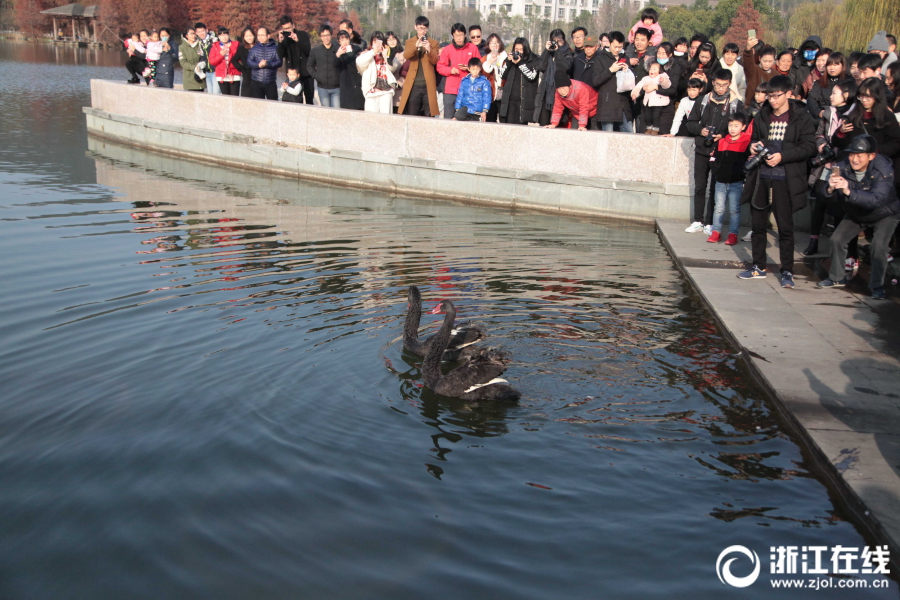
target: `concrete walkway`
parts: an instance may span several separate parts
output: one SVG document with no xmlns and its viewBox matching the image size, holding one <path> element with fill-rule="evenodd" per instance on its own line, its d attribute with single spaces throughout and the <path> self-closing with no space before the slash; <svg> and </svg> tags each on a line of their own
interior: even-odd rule
<svg viewBox="0 0 900 600">
<path fill-rule="evenodd" d="M 900 304 L 894 296 L 885 301 L 872 301 L 867 288 L 868 272 L 862 272 L 847 289 L 817 289 L 815 284 L 825 276 L 827 256 L 807 260 L 797 251 L 794 290 L 781 289 L 777 275 L 778 249 L 770 232 L 768 247 L 768 277 L 764 280 L 740 280 L 735 277 L 750 258 L 750 243 L 741 242 L 735 247 L 706 243 L 706 235 L 684 233 L 687 222 L 656 220 L 660 238 L 725 331 L 742 350 L 745 359 L 809 449 L 809 455 L 858 525 L 866 528 L 874 543 L 890 544 L 895 565 L 900 557 Z M 796 248 L 806 248 L 807 234 L 797 235 Z"/>
</svg>

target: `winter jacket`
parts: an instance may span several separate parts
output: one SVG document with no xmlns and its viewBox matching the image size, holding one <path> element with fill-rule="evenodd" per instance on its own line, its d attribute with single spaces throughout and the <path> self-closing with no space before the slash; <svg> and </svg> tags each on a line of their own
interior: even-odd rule
<svg viewBox="0 0 900 600">
<path fill-rule="evenodd" d="M 463 78 L 467 77 L 467 72 L 460 69 L 460 66 L 468 67 L 468 63 L 471 58 L 480 58 L 481 56 L 476 46 L 469 41 L 460 48 L 456 48 L 452 43 L 441 50 L 440 57 L 436 66 L 438 72 L 445 77 L 444 93 L 449 94 L 457 94 L 459 86 Z M 451 70 L 455 68 L 458 70 L 458 74 L 452 74 Z"/>
<path fill-rule="evenodd" d="M 487 78 L 481 75 L 473 81 L 472 76 L 466 76 L 459 85 L 454 109 L 458 110 L 464 106 L 467 108 L 468 113 L 473 114 L 487 112 L 490 108 L 493 99 L 491 85 Z"/>
<path fill-rule="evenodd" d="M 720 183 L 734 183 L 744 181 L 745 177 L 743 168 L 749 157 L 750 152 L 749 147 L 752 134 L 752 124 L 738 136 L 737 140 L 733 140 L 730 135 L 725 135 L 715 146 L 714 156 L 715 182 Z"/>
<path fill-rule="evenodd" d="M 737 60 L 729 67 L 726 63 L 724 57 L 720 59 L 720 65 L 722 69 L 730 70 L 732 73 L 732 80 L 730 88 L 742 100 L 746 98 L 747 92 L 747 82 L 744 68 Z"/>
<path fill-rule="evenodd" d="M 235 41 L 230 42 L 229 48 L 223 55 L 223 45 L 218 41 L 212 45 L 210 52 L 210 63 L 215 69 L 215 76 L 218 82 L 224 80 L 229 81 L 237 81 L 241 79 L 241 72 L 233 63 L 234 53 L 237 49 L 239 42 Z M 224 79 L 231 76 L 232 80 Z"/>
<path fill-rule="evenodd" d="M 582 52 L 575 55 L 573 61 L 569 74 L 572 79 L 583 82 L 592 87 L 593 87 L 594 68 L 597 63 L 597 54 L 588 59 L 585 53 Z"/>
<path fill-rule="evenodd" d="M 671 133 L 677 136 L 688 136 L 689 134 L 685 126 L 686 120 L 690 113 L 696 100 L 685 96 L 679 103 L 671 128 Z"/>
<path fill-rule="evenodd" d="M 658 91 L 644 92 L 644 85 L 657 84 L 660 89 L 667 89 L 671 87 L 671 82 L 665 72 L 656 77 L 645 76 L 637 83 L 631 93 L 632 100 L 636 100 L 643 92 L 643 105 L 648 106 L 667 106 L 670 102 L 670 97 L 659 94 Z"/>
<path fill-rule="evenodd" d="M 715 134 L 725 136 L 727 133 L 728 117 L 744 107 L 743 103 L 733 91 L 729 90 L 729 96 L 723 103 L 717 103 L 712 97 L 712 92 L 696 99 L 685 125 L 689 133 L 695 137 L 695 153 L 708 156 L 712 154 L 714 146 L 706 143 L 706 139 L 702 134 L 703 129 L 715 126 Z"/>
<path fill-rule="evenodd" d="M 562 44 L 552 53 L 545 49 L 540 58 L 538 65 L 538 70 L 541 75 L 540 81 L 535 99 L 534 121 L 538 122 L 541 111 L 545 109 L 551 110 L 553 100 L 548 101 L 548 90 L 555 92 L 555 72 L 569 73 L 575 55 L 567 44 Z M 554 69 L 550 69 L 551 60 L 554 64 Z M 555 93 L 551 97 L 555 100 Z"/>
<path fill-rule="evenodd" d="M 206 60 L 199 39 L 193 45 L 185 41 L 179 47 L 179 62 L 184 72 L 183 81 L 183 89 L 191 91 L 196 90 L 205 90 L 206 86 L 205 79 L 198 81 L 193 71 L 198 64 Z"/>
<path fill-rule="evenodd" d="M 288 87 L 283 90 L 281 100 L 285 102 L 300 103 L 304 103 L 304 97 L 302 94 L 302 85 L 299 78 L 292 82 L 288 81 Z"/>
<path fill-rule="evenodd" d="M 875 159 L 871 161 L 862 180 L 858 181 L 852 168 L 846 160 L 835 165 L 841 169 L 841 176 L 848 181 L 849 195 L 844 194 L 843 190 L 835 190 L 829 195 L 826 189 L 826 197 L 841 199 L 845 216 L 858 224 L 863 225 L 875 223 L 884 218 L 894 216 L 900 213 L 900 207 L 894 182 L 894 170 L 889 159 L 881 155 L 876 155 Z"/>
<path fill-rule="evenodd" d="M 575 80 L 571 84 L 569 93 L 564 99 L 557 90 L 551 121 L 552 125 L 557 126 L 561 119 L 563 111 L 567 107 L 570 111 L 573 119 L 577 120 L 579 128 L 586 128 L 591 117 L 595 116 L 597 109 L 597 93 L 591 85 Z"/>
<path fill-rule="evenodd" d="M 789 119 L 784 135 L 781 152 L 782 158 L 781 162 L 785 170 L 785 179 L 790 197 L 792 213 L 806 207 L 808 189 L 808 161 L 816 155 L 817 151 L 815 143 L 815 122 L 802 105 L 796 101 L 790 100 Z M 759 141 L 766 142 L 769 136 L 769 125 L 772 115 L 772 108 L 767 103 L 754 118 L 751 139 L 751 147 Z M 761 168 L 756 168 L 747 178 L 741 197 L 741 203 L 749 202 L 754 198 L 760 177 Z"/>
<path fill-rule="evenodd" d="M 398 113 L 403 114 L 415 81 L 418 70 L 422 69 L 427 89 L 427 94 L 429 106 L 429 114 L 434 117 L 441 113 L 437 101 L 436 75 L 434 67 L 439 62 L 439 46 L 438 41 L 432 38 L 428 38 L 429 47 L 428 52 L 420 52 L 416 45 L 418 38 L 414 37 L 407 40 L 404 47 L 404 57 L 410 64 L 407 73 L 398 107 Z"/>
<path fill-rule="evenodd" d="M 489 49 L 487 54 L 482 55 L 482 71 L 491 83 L 492 86 L 493 98 L 496 99 L 501 86 L 503 73 L 506 65 L 507 53 L 502 50 L 498 53 L 497 59 L 494 63 L 489 62 L 490 53 Z"/>
<path fill-rule="evenodd" d="M 657 53 L 657 48 L 653 46 L 648 47 L 643 54 L 639 54 L 633 45 L 625 49 L 625 57 L 628 61 L 629 67 L 635 75 L 636 82 L 649 74 L 649 66 L 656 61 Z M 635 58 L 639 59 L 635 65 L 631 65 L 631 59 Z"/>
<path fill-rule="evenodd" d="M 633 44 L 636 31 L 640 28 L 645 28 L 650 30 L 652 34 L 649 41 L 651 46 L 658 46 L 663 40 L 663 33 L 660 25 L 658 22 L 648 27 L 644 24 L 642 20 L 638 20 L 633 26 L 629 32 L 628 37 L 628 42 Z"/>
<path fill-rule="evenodd" d="M 284 35 L 282 41 L 277 44 L 277 49 L 278 55 L 283 61 L 287 68 L 297 68 L 301 77 L 308 77 L 310 74 L 307 63 L 311 52 L 311 43 L 309 33 L 295 29 L 294 32 L 298 38 L 296 42 L 287 35 Z"/>
<path fill-rule="evenodd" d="M 834 87 L 840 78 L 835 79 L 830 77 L 826 74 L 824 77 L 816 81 L 811 87 L 807 96 L 807 108 L 813 118 L 819 118 L 819 113 L 830 105 L 830 97 Z"/>
<path fill-rule="evenodd" d="M 874 119 L 870 116 L 860 119 L 853 117 L 854 129 L 844 135 L 840 130 L 835 131 L 832 137 L 832 146 L 843 154 L 843 152 L 855 136 L 868 134 L 875 138 L 877 145 L 877 153 L 892 160 L 895 172 L 900 168 L 900 123 L 891 115 L 886 121 L 883 128 L 878 128 Z"/>
<path fill-rule="evenodd" d="M 539 76 L 537 69 L 540 58 L 533 54 L 526 60 L 522 60 L 517 64 L 513 63 L 511 59 L 507 59 L 502 79 L 504 89 L 499 114 L 503 117 L 508 116 L 509 102 L 514 93 L 513 87 L 518 85 L 521 105 L 521 114 L 530 121 L 534 110 Z"/>
<path fill-rule="evenodd" d="M 790 71 L 790 76 L 794 86 L 803 85 L 810 74 L 814 65 L 814 60 L 811 68 L 810 61 L 806 60 L 803 55 L 805 50 L 813 49 L 818 50 L 823 47 L 820 36 L 811 35 L 802 43 L 794 59 L 794 63 Z"/>
<path fill-rule="evenodd" d="M 387 83 L 391 86 L 391 90 L 373 90 L 377 81 L 377 72 L 378 66 L 374 59 L 375 53 L 370 49 L 360 53 L 356 59 L 356 66 L 361 75 L 361 88 L 364 98 L 373 98 L 385 94 L 393 94 L 394 88 L 397 84 L 395 74 L 398 70 L 400 66 L 396 61 L 386 61 L 386 73 Z"/>
<path fill-rule="evenodd" d="M 331 47 L 327 48 L 322 44 L 312 49 L 306 64 L 309 74 L 313 77 L 320 88 L 331 90 L 340 87 L 340 63 L 336 54 L 338 48 L 337 44 L 332 43 Z"/>
<path fill-rule="evenodd" d="M 362 78 L 355 61 L 363 50 L 359 46 L 352 44 L 350 46 L 351 50 L 337 57 L 340 65 L 340 107 L 343 108 L 357 110 L 364 110 L 365 99 L 362 92 Z"/>
<path fill-rule="evenodd" d="M 246 63 L 250 66 L 252 80 L 262 84 L 275 83 L 278 69 L 282 64 L 282 59 L 278 56 L 277 45 L 271 38 L 266 44 L 257 43 L 249 52 Z M 259 63 L 263 60 L 267 61 L 265 67 L 260 67 Z"/>
<path fill-rule="evenodd" d="M 157 80 L 161 79 L 165 77 L 174 78 L 174 66 L 178 61 L 178 45 L 176 44 L 170 39 L 168 43 L 170 48 L 168 51 L 163 50 L 160 55 L 160 58 L 157 64 Z"/>
<path fill-rule="evenodd" d="M 753 50 L 745 50 L 743 54 L 744 58 L 743 63 L 747 85 L 745 97 L 745 104 L 750 105 L 754 100 L 756 90 L 760 83 L 769 81 L 773 77 L 778 74 L 774 67 L 767 72 L 759 66 L 759 55 Z"/>
<path fill-rule="evenodd" d="M 617 93 L 617 74 L 610 71 L 610 67 L 619 59 L 604 47 L 603 51 L 597 53 L 594 69 L 593 87 L 598 90 L 598 107 L 596 115 L 598 122 L 622 122 L 623 118 L 630 121 L 632 117 L 630 98 L 630 92 Z"/>
<path fill-rule="evenodd" d="M 249 97 L 252 77 L 252 70 L 247 63 L 247 59 L 249 55 L 250 48 L 247 48 L 245 43 L 241 42 L 235 51 L 232 59 L 232 63 L 238 70 L 241 74 L 241 82 L 240 95 L 243 97 Z"/>
<path fill-rule="evenodd" d="M 816 148 L 823 144 L 831 146 L 831 140 L 833 135 L 841 127 L 841 120 L 848 112 L 852 110 L 853 104 L 840 107 L 825 106 L 823 118 L 813 118 L 817 123 L 815 138 Z M 840 152 L 836 151 L 835 161 L 830 162 L 815 168 L 811 172 L 807 183 L 812 186 L 821 178 L 825 169 L 831 167 L 832 162 L 837 162 L 840 158 Z"/>
</svg>

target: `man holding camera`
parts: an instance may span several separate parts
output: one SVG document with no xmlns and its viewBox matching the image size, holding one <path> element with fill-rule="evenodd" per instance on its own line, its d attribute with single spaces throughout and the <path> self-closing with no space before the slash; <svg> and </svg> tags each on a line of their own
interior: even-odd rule
<svg viewBox="0 0 900 600">
<path fill-rule="evenodd" d="M 727 134 L 727 128 L 730 117 L 744 108 L 743 102 L 731 88 L 733 76 L 731 70 L 721 68 L 714 72 L 713 90 L 696 100 L 686 121 L 685 126 L 688 132 L 695 137 L 694 190 L 693 221 L 685 231 L 689 233 L 696 233 L 702 231 L 707 235 L 711 235 L 714 203 L 709 201 L 708 195 L 710 175 L 714 166 L 711 157 L 718 141 Z"/>
<path fill-rule="evenodd" d="M 781 286 L 790 289 L 794 288 L 793 275 L 794 250 L 793 227 L 793 213 L 805 207 L 807 199 L 808 160 L 817 155 L 815 140 L 815 122 L 802 104 L 792 102 L 792 83 L 789 77 L 778 74 L 768 82 L 768 105 L 763 107 L 754 119 L 751 140 L 751 158 L 745 169 L 749 173 L 741 199 L 742 203 L 750 201 L 752 237 L 752 267 L 738 274 L 741 279 L 766 278 L 766 226 L 770 212 L 774 214 L 778 229 L 781 270 Z"/>
<path fill-rule="evenodd" d="M 871 272 L 869 285 L 873 299 L 885 299 L 884 280 L 890 247 L 890 239 L 900 220 L 900 205 L 894 185 L 894 172 L 891 160 L 877 153 L 877 141 L 871 135 L 861 135 L 854 138 L 845 152 L 846 158 L 833 167 L 826 192 L 827 197 L 840 197 L 846 215 L 831 236 L 832 255 L 829 277 L 816 285 L 822 288 L 844 287 L 847 282 L 844 265 L 849 242 L 857 237 L 860 231 L 870 227 L 875 229 L 870 247 Z"/>
<path fill-rule="evenodd" d="M 406 40 L 404 50 L 404 57 L 410 64 L 404 84 L 397 113 L 418 116 L 422 115 L 427 103 L 428 116 L 434 117 L 441 113 L 438 105 L 435 68 L 439 60 L 439 45 L 437 40 L 428 37 L 429 21 L 427 17 L 419 16 L 415 21 L 416 37 Z"/>
<path fill-rule="evenodd" d="M 296 68 L 300 75 L 300 83 L 306 104 L 313 104 L 314 87 L 313 80 L 308 70 L 307 64 L 311 51 L 311 43 L 309 34 L 303 31 L 296 30 L 291 17 L 286 15 L 280 19 L 280 26 L 277 36 L 277 49 L 278 55 L 284 62 L 286 69 Z"/>
</svg>

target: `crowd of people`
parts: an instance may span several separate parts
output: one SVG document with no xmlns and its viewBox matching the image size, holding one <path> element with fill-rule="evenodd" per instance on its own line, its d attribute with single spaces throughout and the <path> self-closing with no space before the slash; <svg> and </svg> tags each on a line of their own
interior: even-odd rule
<svg viewBox="0 0 900 600">
<path fill-rule="evenodd" d="M 871 286 L 873 298 L 884 298 L 884 277 L 900 214 L 894 171 L 900 164 L 900 72 L 895 37 L 879 30 L 863 52 L 844 54 L 825 46 L 819 36 L 812 35 L 798 48 L 775 49 L 749 32 L 744 48 L 728 42 L 720 50 L 702 34 L 666 42 L 655 8 L 647 8 L 627 34 L 615 31 L 592 37 L 582 26 L 567 34 L 556 28 L 538 53 L 523 36 L 507 45 L 496 32 L 485 37 L 480 25 L 453 24 L 449 43 L 442 44 L 430 34 L 428 17 L 415 18 L 415 36 L 403 41 L 392 32 L 375 31 L 365 41 L 348 19 L 341 22 L 336 33 L 327 24 L 319 30 L 320 43 L 313 48 L 309 34 L 296 28 L 290 16 L 281 17 L 277 29 L 247 27 L 235 41 L 225 26 L 212 33 L 202 22 L 184 32 L 178 46 L 167 29 L 142 31 L 125 41 L 131 82 L 172 88 L 175 61 L 184 69 L 184 90 L 270 99 L 348 109 L 450 119 L 694 138 L 694 192 L 690 233 L 704 232 L 709 243 L 752 243 L 752 265 L 738 275 L 742 280 L 766 277 L 766 231 L 770 225 L 778 234 L 781 286 L 793 288 L 794 214 L 813 200 L 811 239 L 804 255 L 818 255 L 820 234 L 830 226 L 831 271 L 820 287 L 842 287 L 855 274 L 859 264 L 858 233 L 865 230 L 870 237 Z M 750 203 L 751 232 L 739 241 L 740 205 Z M 729 233 L 722 232 L 726 211 L 729 215 Z M 283 66 L 286 77 L 278 88 L 278 72 Z"/>
</svg>

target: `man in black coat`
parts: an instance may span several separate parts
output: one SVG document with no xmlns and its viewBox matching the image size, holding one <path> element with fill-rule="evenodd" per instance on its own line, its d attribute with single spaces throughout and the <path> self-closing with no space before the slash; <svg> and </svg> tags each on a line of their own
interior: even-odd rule
<svg viewBox="0 0 900 600">
<path fill-rule="evenodd" d="M 747 178 L 741 199 L 742 203 L 750 201 L 752 237 L 752 266 L 737 276 L 742 279 L 766 278 L 766 226 L 770 212 L 774 213 L 778 229 L 781 270 L 781 287 L 794 288 L 793 275 L 794 247 L 793 230 L 793 213 L 805 207 L 808 193 L 808 161 L 817 154 L 815 139 L 816 122 L 801 103 L 792 100 L 792 84 L 789 77 L 780 75 L 770 79 L 768 86 L 768 105 L 763 107 L 754 119 L 751 140 L 751 155 L 755 157 L 765 148 L 766 155 Z"/>
<path fill-rule="evenodd" d="M 593 36 L 584 38 L 583 45 L 583 50 L 575 55 L 570 74 L 571 79 L 580 81 L 590 86 L 594 87 L 594 68 L 597 63 L 597 53 L 599 46 L 599 40 Z"/>
<path fill-rule="evenodd" d="M 314 87 L 313 80 L 308 71 L 307 63 L 311 50 L 311 43 L 309 34 L 303 31 L 296 30 L 291 17 L 286 15 L 280 19 L 280 27 L 277 37 L 278 44 L 277 48 L 278 56 L 282 58 L 286 69 L 295 68 L 299 70 L 302 93 L 307 104 L 313 104 Z"/>
<path fill-rule="evenodd" d="M 609 34 L 610 46 L 602 51 L 597 53 L 593 70 L 593 87 L 598 90 L 598 107 L 596 119 L 603 131 L 610 131 L 633 132 L 630 91 L 617 92 L 617 73 L 628 69 L 626 58 L 621 54 L 624 48 L 625 38 L 621 32 L 615 31 Z"/>
<path fill-rule="evenodd" d="M 894 184 L 894 171 L 890 159 L 877 154 L 878 147 L 875 138 L 869 135 L 861 135 L 854 138 L 845 152 L 845 159 L 835 166 L 839 173 L 832 173 L 825 196 L 841 198 L 846 215 L 831 236 L 832 255 L 829 277 L 816 285 L 823 288 L 842 287 L 848 282 L 844 269 L 848 243 L 857 237 L 860 232 L 869 227 L 874 229 L 870 252 L 871 264 L 870 287 L 873 299 L 885 299 L 884 281 L 891 237 L 897 226 L 900 207 Z"/>
</svg>

